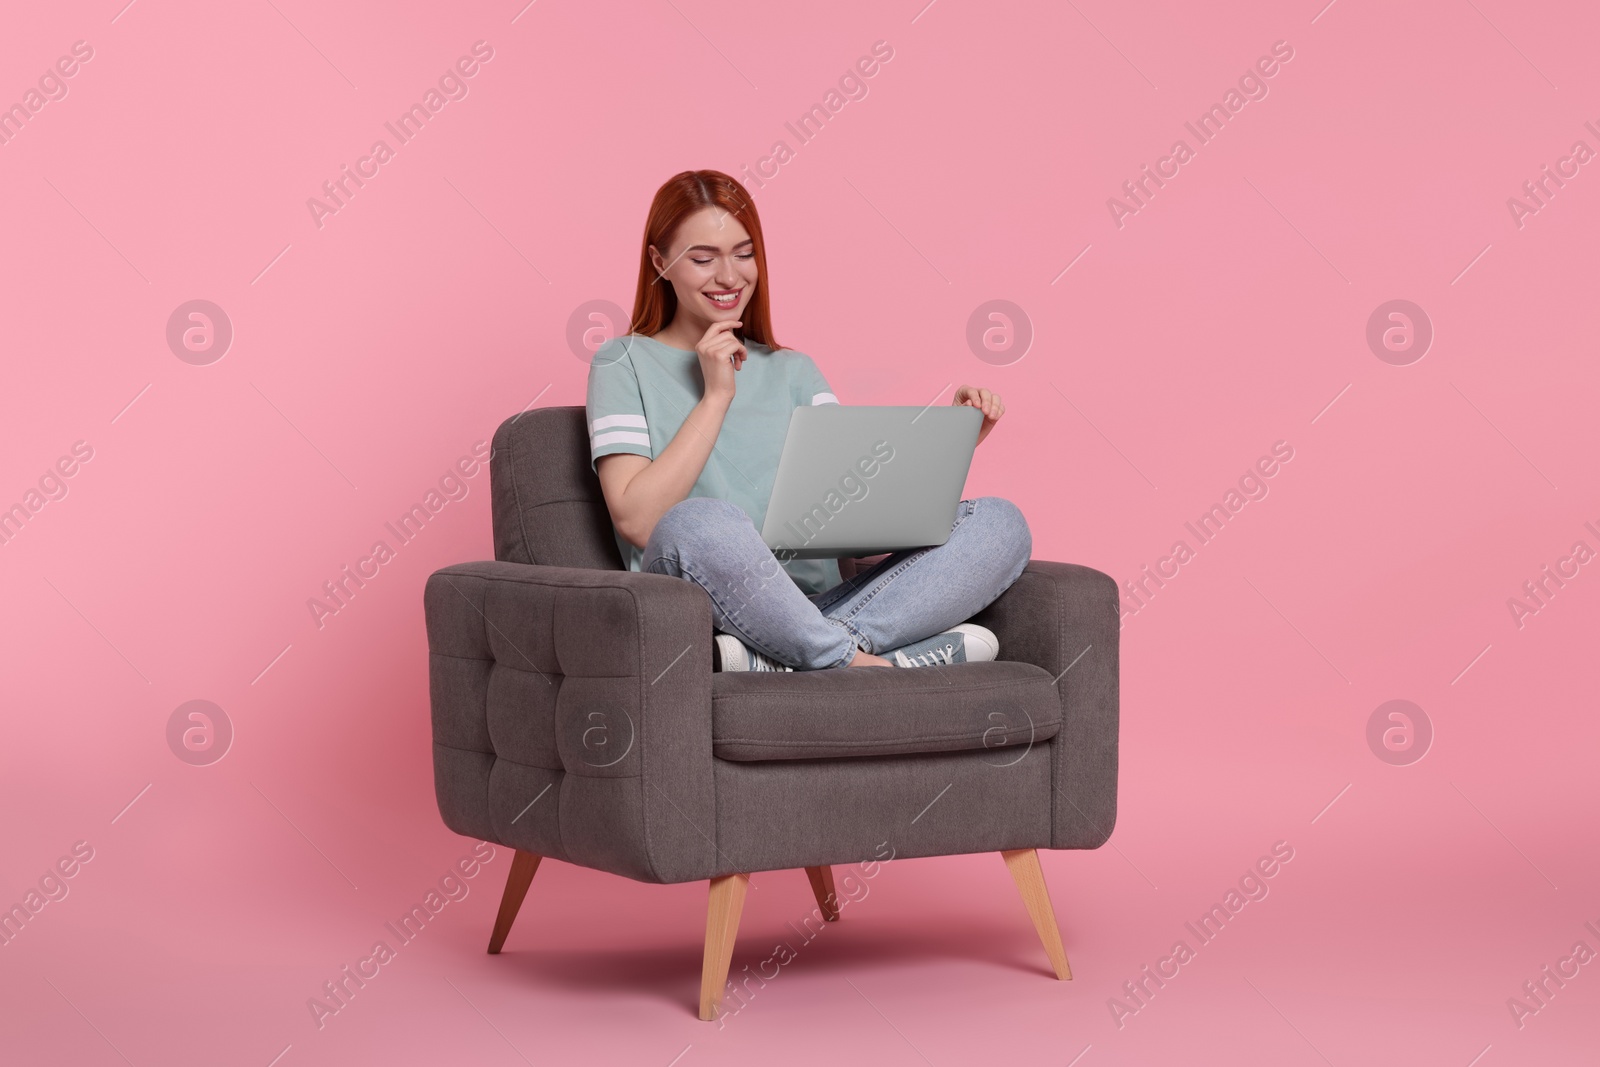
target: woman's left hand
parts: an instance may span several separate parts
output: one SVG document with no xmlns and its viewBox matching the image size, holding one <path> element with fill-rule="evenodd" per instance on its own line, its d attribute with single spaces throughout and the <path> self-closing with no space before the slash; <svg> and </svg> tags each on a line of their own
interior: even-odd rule
<svg viewBox="0 0 1600 1067">
<path fill-rule="evenodd" d="M 974 406 L 982 412 L 983 418 L 977 439 L 980 444 L 989 434 L 1005 411 L 1005 407 L 1000 396 L 987 389 L 968 385 L 962 385 L 957 388 L 952 402 L 953 406 Z"/>
</svg>

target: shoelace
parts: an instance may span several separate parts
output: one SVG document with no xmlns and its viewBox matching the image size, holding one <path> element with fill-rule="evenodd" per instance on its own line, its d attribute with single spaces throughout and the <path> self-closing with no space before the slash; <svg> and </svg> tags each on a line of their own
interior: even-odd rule
<svg viewBox="0 0 1600 1067">
<path fill-rule="evenodd" d="M 901 653 L 900 657 L 905 663 L 920 666 L 953 665 L 954 659 L 955 646 L 951 643 L 947 643 L 943 648 L 936 647 L 928 652 L 912 657 L 908 657 Z"/>
</svg>

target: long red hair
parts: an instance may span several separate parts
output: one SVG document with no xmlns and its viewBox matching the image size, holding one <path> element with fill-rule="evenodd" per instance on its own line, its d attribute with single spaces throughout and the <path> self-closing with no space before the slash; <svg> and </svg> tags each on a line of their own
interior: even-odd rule
<svg viewBox="0 0 1600 1067">
<path fill-rule="evenodd" d="M 708 207 L 716 208 L 739 220 L 751 237 L 758 274 L 757 290 L 740 316 L 742 340 L 759 342 L 776 351 L 781 348 L 774 338 L 770 320 L 770 284 L 760 219 L 749 193 L 736 179 L 714 169 L 680 172 L 661 186 L 652 200 L 641 247 L 641 259 L 632 318 L 632 332 L 650 336 L 670 325 L 679 305 L 672 284 L 658 274 L 650 258 L 649 248 L 653 244 L 665 258 L 676 230 L 689 215 Z"/>
</svg>

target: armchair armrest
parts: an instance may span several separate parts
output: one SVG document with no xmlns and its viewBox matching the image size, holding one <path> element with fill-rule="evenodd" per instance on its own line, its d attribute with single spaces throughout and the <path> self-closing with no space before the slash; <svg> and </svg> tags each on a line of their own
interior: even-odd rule
<svg viewBox="0 0 1600 1067">
<path fill-rule="evenodd" d="M 711 728 L 711 617 L 709 600 L 694 584 L 661 575 L 477 561 L 445 568 L 429 576 L 423 597 L 428 638 L 436 795 L 445 824 L 457 832 L 650 882 L 689 881 L 716 867 Z"/>
<path fill-rule="evenodd" d="M 1104 573 L 1079 565 L 1032 560 L 1017 581 L 972 621 L 993 629 L 999 640 L 1002 659 L 1027 661 L 1045 669 L 1056 681 L 1063 707 L 1063 724 L 1055 739 L 1052 836 L 1054 848 L 1096 848 L 1109 838 L 1116 820 L 1119 711 L 1119 596 L 1115 581 Z"/>
</svg>

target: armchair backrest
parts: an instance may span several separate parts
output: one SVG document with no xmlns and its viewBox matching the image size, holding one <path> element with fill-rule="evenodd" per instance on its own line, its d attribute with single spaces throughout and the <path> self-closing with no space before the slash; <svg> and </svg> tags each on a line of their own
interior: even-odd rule
<svg viewBox="0 0 1600 1067">
<path fill-rule="evenodd" d="M 584 406 L 535 408 L 504 421 L 494 435 L 490 465 L 494 545 L 496 560 L 552 566 L 615 570 L 623 567 L 598 479 L 592 468 Z"/>
</svg>

